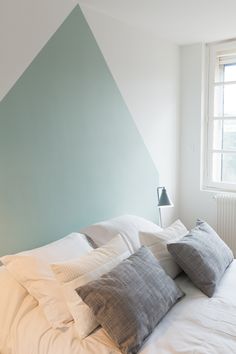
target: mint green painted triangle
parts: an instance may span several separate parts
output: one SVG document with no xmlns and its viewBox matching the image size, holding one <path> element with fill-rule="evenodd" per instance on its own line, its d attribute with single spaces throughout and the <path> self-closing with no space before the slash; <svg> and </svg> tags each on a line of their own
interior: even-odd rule
<svg viewBox="0 0 236 354">
<path fill-rule="evenodd" d="M 158 174 L 131 116 L 79 7 L 77 7 L 43 49 L 2 102 L 0 107 L 0 252 L 3 254 L 37 246 L 56 239 L 93 222 L 130 212 L 156 221 L 156 187 L 158 183 Z"/>
</svg>

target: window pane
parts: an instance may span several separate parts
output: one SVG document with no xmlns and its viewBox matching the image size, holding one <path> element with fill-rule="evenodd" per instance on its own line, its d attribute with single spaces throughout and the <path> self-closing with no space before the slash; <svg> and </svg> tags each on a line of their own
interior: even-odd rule
<svg viewBox="0 0 236 354">
<path fill-rule="evenodd" d="M 236 183 L 236 154 L 223 154 L 222 165 L 222 182 L 231 183 Z"/>
<path fill-rule="evenodd" d="M 214 182 L 221 182 L 222 178 L 221 179 L 222 173 L 221 169 L 222 163 L 222 154 L 220 153 L 213 153 L 213 159 L 212 164 L 213 162 L 212 169 L 212 178 Z"/>
<path fill-rule="evenodd" d="M 236 81 L 236 64 L 226 65 L 224 67 L 224 81 Z"/>
<path fill-rule="evenodd" d="M 228 119 L 224 121 L 223 138 L 223 149 L 228 150 L 236 150 L 236 120 L 228 120 Z"/>
<path fill-rule="evenodd" d="M 223 102 L 225 101 L 223 100 L 224 94 L 224 86 L 217 86 L 215 87 L 214 98 L 214 115 L 215 117 L 219 117 L 223 116 L 224 108 Z"/>
<path fill-rule="evenodd" d="M 227 116 L 236 116 L 236 84 L 232 84 L 231 86 L 230 84 L 224 86 L 224 115 Z"/>
<path fill-rule="evenodd" d="M 213 149 L 217 150 L 222 149 L 222 132 L 223 134 L 222 125 L 222 120 L 215 120 L 214 122 L 214 126 L 213 143 Z"/>
<path fill-rule="evenodd" d="M 222 183 L 220 182 L 229 183 L 236 183 L 236 154 L 226 153 L 220 154 L 222 153 L 213 153 L 212 177 L 212 178 L 214 182 L 215 182 Z"/>
</svg>

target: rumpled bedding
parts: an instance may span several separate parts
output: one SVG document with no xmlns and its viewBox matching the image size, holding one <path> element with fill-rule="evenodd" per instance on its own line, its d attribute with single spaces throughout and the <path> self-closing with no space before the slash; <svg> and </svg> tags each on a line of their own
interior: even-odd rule
<svg viewBox="0 0 236 354">
<path fill-rule="evenodd" d="M 176 282 L 187 295 L 171 309 L 144 344 L 139 354 L 236 354 L 236 261 L 234 261 L 227 270 L 214 296 L 211 299 L 206 296 L 192 284 L 190 280 L 183 274 L 178 277 Z M 20 307 L 12 320 L 9 335 L 7 347 L 2 350 L 1 354 L 113 354 L 120 353 L 111 340 L 102 328 L 97 329 L 93 334 L 81 341 L 79 340 L 74 326 L 60 330 L 51 329 L 46 320 L 40 308 L 30 295 L 26 295 Z"/>
</svg>

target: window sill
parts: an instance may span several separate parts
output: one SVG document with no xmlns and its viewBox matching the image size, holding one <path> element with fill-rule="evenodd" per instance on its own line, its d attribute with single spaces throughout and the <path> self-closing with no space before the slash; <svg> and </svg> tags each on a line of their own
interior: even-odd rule
<svg viewBox="0 0 236 354">
<path fill-rule="evenodd" d="M 236 193 L 236 183 L 235 185 L 227 184 L 219 185 L 215 184 L 213 185 L 202 185 L 200 189 L 200 190 L 204 192 L 219 193 Z"/>
</svg>

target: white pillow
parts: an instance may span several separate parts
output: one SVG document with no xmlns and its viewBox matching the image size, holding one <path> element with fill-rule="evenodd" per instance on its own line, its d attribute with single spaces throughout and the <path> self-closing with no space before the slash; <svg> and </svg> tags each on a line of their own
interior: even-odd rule
<svg viewBox="0 0 236 354">
<path fill-rule="evenodd" d="M 157 232 L 161 232 L 162 228 L 152 222 L 140 217 L 132 215 L 124 215 L 112 219 L 91 225 L 79 231 L 90 237 L 95 243 L 99 247 L 104 244 L 111 240 L 115 235 L 119 234 L 123 235 L 127 238 L 131 245 L 131 251 L 133 252 L 137 251 L 140 247 L 139 234 L 141 232 L 148 232 L 152 233 Z"/>
<path fill-rule="evenodd" d="M 51 265 L 56 277 L 61 284 L 64 295 L 69 308 L 74 319 L 77 330 L 80 337 L 82 339 L 89 335 L 98 325 L 92 312 L 89 307 L 85 304 L 76 292 L 75 289 L 89 282 L 98 278 L 109 271 L 117 265 L 124 259 L 130 256 L 130 251 L 127 245 L 127 243 L 121 235 L 118 235 L 105 245 L 92 251 L 89 254 L 78 259 L 62 263 L 53 264 Z"/>
<path fill-rule="evenodd" d="M 177 220 L 172 224 L 168 227 L 160 232 L 156 233 L 140 233 L 140 239 L 141 245 L 147 246 L 152 252 L 157 259 L 160 264 L 169 276 L 170 276 L 174 279 L 181 271 L 180 267 L 177 264 L 167 249 L 167 243 L 176 241 L 178 240 L 188 233 L 188 231 L 181 221 Z"/>
<path fill-rule="evenodd" d="M 28 293 L 12 276 L 6 269 L 3 265 L 0 268 L 0 320 L 0 353 L 6 353 L 11 352 L 10 337 L 10 331 L 17 313 L 23 302 Z"/>
<path fill-rule="evenodd" d="M 77 257 L 78 258 L 87 253 L 93 249 L 89 244 L 83 234 L 73 233 L 59 240 L 42 247 L 12 255 L 8 255 L 1 258 L 2 263 L 6 266 L 7 269 L 22 286 L 26 288 L 31 295 L 37 300 L 42 307 L 46 316 L 52 327 L 57 328 L 67 326 L 73 319 L 64 299 L 59 285 L 50 267 L 50 263 L 64 261 Z"/>
</svg>

